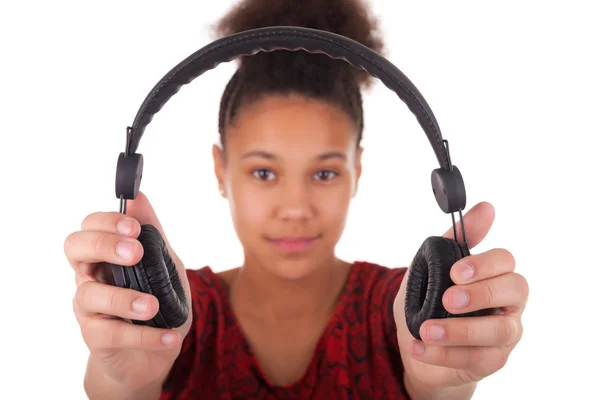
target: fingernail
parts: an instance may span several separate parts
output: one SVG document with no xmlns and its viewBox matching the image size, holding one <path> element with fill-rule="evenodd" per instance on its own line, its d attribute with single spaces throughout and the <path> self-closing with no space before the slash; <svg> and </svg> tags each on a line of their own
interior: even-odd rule
<svg viewBox="0 0 600 400">
<path fill-rule="evenodd" d="M 413 354 L 418 357 L 422 356 L 425 352 L 425 347 L 423 343 L 418 341 L 413 344 Z"/>
<path fill-rule="evenodd" d="M 117 253 L 120 257 L 124 259 L 128 259 L 131 258 L 133 251 L 133 244 L 129 242 L 123 241 L 122 241 L 117 244 Z"/>
<path fill-rule="evenodd" d="M 474 270 L 473 266 L 467 263 L 463 263 L 457 266 L 457 275 L 458 279 L 462 282 L 466 282 L 471 279 L 474 275 Z"/>
<path fill-rule="evenodd" d="M 461 290 L 452 290 L 450 297 L 450 302 L 453 307 L 453 308 L 458 309 L 462 308 L 466 306 L 469 300 L 467 293 Z"/>
<path fill-rule="evenodd" d="M 162 335 L 161 340 L 164 345 L 169 346 L 176 342 L 176 336 L 174 333 L 170 333 L 170 332 Z"/>
<path fill-rule="evenodd" d="M 141 297 L 136 300 L 132 303 L 132 307 L 135 312 L 138 313 L 142 314 L 146 312 L 147 312 L 148 309 L 150 304 L 149 303 L 149 299 L 145 297 Z"/>
<path fill-rule="evenodd" d="M 439 340 L 443 338 L 445 333 L 445 332 L 444 328 L 438 325 L 430 325 L 427 332 L 428 332 L 428 338 L 431 340 Z"/>
<path fill-rule="evenodd" d="M 129 220 L 121 220 L 117 225 L 117 229 L 118 233 L 125 236 L 131 234 L 131 233 L 133 229 L 133 221 Z"/>
</svg>

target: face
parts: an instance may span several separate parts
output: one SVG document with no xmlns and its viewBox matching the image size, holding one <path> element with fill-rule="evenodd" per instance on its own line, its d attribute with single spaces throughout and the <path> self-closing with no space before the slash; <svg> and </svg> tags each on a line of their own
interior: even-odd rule
<svg viewBox="0 0 600 400">
<path fill-rule="evenodd" d="M 245 250 L 246 262 L 255 262 L 283 279 L 292 280 L 301 278 L 335 259 L 334 249 L 345 227 L 350 201 L 355 193 L 361 172 L 361 149 L 357 147 L 357 133 L 353 122 L 342 110 L 323 102 L 293 96 L 285 97 L 274 96 L 265 98 L 240 110 L 233 125 L 227 129 L 224 153 L 217 145 L 213 149 L 216 176 L 220 186 L 229 202 L 235 230 Z"/>
</svg>

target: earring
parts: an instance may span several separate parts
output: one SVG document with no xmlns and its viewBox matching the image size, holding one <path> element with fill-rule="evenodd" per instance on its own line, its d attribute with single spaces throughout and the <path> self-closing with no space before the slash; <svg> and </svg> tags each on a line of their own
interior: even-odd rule
<svg viewBox="0 0 600 400">
<path fill-rule="evenodd" d="M 224 191 L 222 187 L 221 189 L 220 187 L 219 192 L 221 195 L 222 196 L 224 196 Z"/>
</svg>

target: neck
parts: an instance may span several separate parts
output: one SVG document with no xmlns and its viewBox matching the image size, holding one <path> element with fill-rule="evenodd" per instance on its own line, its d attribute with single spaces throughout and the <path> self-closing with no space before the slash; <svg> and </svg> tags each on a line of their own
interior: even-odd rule
<svg viewBox="0 0 600 400">
<path fill-rule="evenodd" d="M 239 310 L 250 315 L 259 317 L 263 320 L 280 322 L 325 316 L 329 314 L 337 303 L 338 298 L 345 284 L 349 265 L 335 257 L 331 257 L 321 262 L 310 275 L 294 280 L 285 280 L 270 272 L 257 261 L 247 258 L 244 264 L 238 271 L 231 286 L 230 293 L 232 303 Z"/>
</svg>

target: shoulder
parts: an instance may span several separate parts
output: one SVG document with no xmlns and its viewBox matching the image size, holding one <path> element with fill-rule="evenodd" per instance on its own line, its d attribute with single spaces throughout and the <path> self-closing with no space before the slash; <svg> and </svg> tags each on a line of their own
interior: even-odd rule
<svg viewBox="0 0 600 400">
<path fill-rule="evenodd" d="M 209 265 L 198 269 L 186 269 L 186 275 L 190 286 L 192 309 L 194 313 L 194 317 L 200 317 L 199 312 L 206 313 L 212 311 L 224 312 L 228 307 L 228 281 L 227 276 L 230 271 L 220 272 L 216 273 Z M 202 321 L 202 318 L 197 319 Z"/>
<path fill-rule="evenodd" d="M 217 383 L 217 371 L 215 367 L 218 361 L 219 340 L 227 339 L 220 336 L 232 322 L 228 301 L 226 284 L 220 273 L 215 273 L 210 267 L 206 266 L 198 269 L 185 269 L 186 275 L 190 286 L 191 298 L 192 325 L 184 340 L 179 354 L 172 367 L 168 377 L 163 386 L 161 400 L 192 397 L 196 390 L 204 384 L 203 391 L 211 394 L 216 398 L 215 386 L 206 386 L 206 382 Z"/>
<path fill-rule="evenodd" d="M 198 269 L 186 269 L 186 274 L 190 287 L 192 298 L 192 303 L 222 302 L 227 301 L 228 293 L 228 288 L 232 274 L 236 270 L 230 270 L 216 273 L 209 265 Z"/>
<path fill-rule="evenodd" d="M 407 267 L 391 268 L 376 263 L 364 261 L 356 261 L 353 266 L 353 270 L 349 276 L 349 284 L 351 291 L 356 295 L 352 297 L 358 296 L 369 303 L 371 308 L 376 307 L 383 307 L 390 306 L 390 301 L 393 302 L 399 290 L 407 271 Z"/>
<path fill-rule="evenodd" d="M 218 274 L 214 272 L 210 266 L 205 266 L 198 269 L 186 269 L 186 274 L 190 284 L 190 288 L 194 289 L 213 290 L 219 291 L 220 279 Z"/>
<path fill-rule="evenodd" d="M 190 288 L 192 310 L 194 318 L 194 325 L 203 320 L 205 316 L 200 317 L 199 312 L 206 312 L 209 307 L 216 306 L 223 301 L 223 293 L 222 284 L 219 279 L 218 275 L 214 273 L 210 267 L 206 266 L 199 269 L 186 269 L 186 273 Z"/>
<path fill-rule="evenodd" d="M 406 267 L 391 268 L 373 262 L 361 261 L 356 261 L 353 266 L 354 270 L 350 275 L 353 282 L 351 282 L 353 286 L 359 286 L 365 290 L 365 294 L 378 295 L 384 294 L 388 295 L 392 293 L 398 291 L 407 271 Z"/>
<path fill-rule="evenodd" d="M 394 314 L 394 302 L 398 294 L 400 287 L 408 269 L 407 267 L 390 268 L 373 262 L 360 261 L 354 263 L 355 270 L 350 275 L 352 281 L 349 290 L 352 294 L 350 302 L 363 309 L 365 314 L 365 321 L 368 325 L 373 335 L 373 340 L 382 341 L 397 351 L 396 328 Z"/>
<path fill-rule="evenodd" d="M 210 335 L 218 326 L 223 324 L 230 320 L 229 316 L 230 308 L 228 303 L 227 286 L 225 281 L 220 273 L 215 273 L 209 265 L 198 269 L 186 269 L 186 275 L 189 283 L 191 296 L 190 302 L 193 321 L 191 328 L 184 342 L 183 351 L 187 350 L 193 344 L 196 346 L 203 345 L 197 341 L 210 340 Z"/>
</svg>

